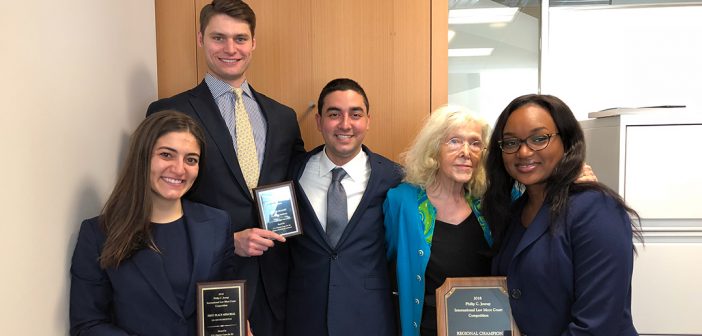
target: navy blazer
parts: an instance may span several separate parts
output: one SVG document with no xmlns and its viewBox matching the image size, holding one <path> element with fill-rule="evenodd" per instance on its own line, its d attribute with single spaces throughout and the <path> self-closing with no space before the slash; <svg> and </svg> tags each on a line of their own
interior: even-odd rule
<svg viewBox="0 0 702 336">
<path fill-rule="evenodd" d="M 189 115 L 202 125 L 206 135 L 206 148 L 203 164 L 199 171 L 198 182 L 185 197 L 194 201 L 224 210 L 232 217 L 233 232 L 238 232 L 248 228 L 260 227 L 256 206 L 246 184 L 237 160 L 233 142 L 225 122 L 207 85 L 203 80 L 197 87 L 170 98 L 158 100 L 148 107 L 147 115 L 164 110 L 176 110 Z M 251 88 L 254 98 L 259 105 L 267 124 L 266 146 L 259 179 L 259 186 L 281 182 L 286 179 L 290 163 L 293 156 L 304 153 L 304 146 L 294 110 L 267 97 Z M 287 244 L 277 244 L 259 257 L 240 257 L 235 255 L 235 278 L 246 280 L 248 312 L 255 301 L 266 299 L 254 296 L 260 279 L 263 283 L 268 302 L 278 320 L 284 319 L 286 280 L 288 256 Z"/>
<path fill-rule="evenodd" d="M 196 283 L 231 279 L 233 271 L 233 247 L 229 216 L 223 211 L 183 200 L 183 211 L 193 257 L 192 274 L 184 307 L 180 307 L 166 274 L 160 254 L 148 248 L 142 249 L 116 267 L 101 269 L 98 260 L 106 238 L 97 217 L 86 220 L 82 223 L 72 260 L 70 299 L 70 335 L 98 335 L 102 336 L 121 335 L 178 336 L 195 335 L 196 325 Z"/>
<path fill-rule="evenodd" d="M 633 251 L 631 222 L 626 212 L 610 197 L 598 191 L 588 191 L 570 195 L 567 213 L 558 220 L 559 229 L 551 234 L 549 227 L 549 204 L 544 204 L 518 243 L 506 273 L 508 284 L 512 314 L 523 335 L 637 335 L 631 316 L 631 280 L 633 268 Z M 521 224 L 519 218 L 527 197 L 526 194 L 515 203 L 513 226 Z M 500 273 L 497 269 L 501 258 L 510 258 L 499 253 L 493 260 L 493 272 Z M 504 241 L 509 241 L 510 229 Z"/>
<path fill-rule="evenodd" d="M 291 261 L 287 310 L 286 331 L 288 336 L 359 335 L 396 335 L 387 262 L 385 254 L 383 203 L 388 189 L 397 185 L 401 179 L 401 170 L 397 164 L 379 155 L 373 153 L 364 146 L 363 150 L 368 154 L 371 170 L 369 181 L 359 204 L 335 248 L 329 245 L 326 234 L 302 188 L 296 182 L 296 192 L 304 235 L 289 238 Z M 322 150 L 325 146 L 320 146 L 294 164 L 292 171 L 295 182 L 299 181 L 310 157 Z"/>
</svg>

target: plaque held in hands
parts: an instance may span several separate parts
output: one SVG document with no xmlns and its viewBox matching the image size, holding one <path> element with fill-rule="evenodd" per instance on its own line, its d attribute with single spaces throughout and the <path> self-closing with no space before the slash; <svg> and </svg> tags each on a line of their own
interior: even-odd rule
<svg viewBox="0 0 702 336">
<path fill-rule="evenodd" d="M 197 336 L 246 336 L 245 291 L 245 281 L 241 280 L 234 281 L 203 282 L 197 284 Z"/>
<path fill-rule="evenodd" d="M 300 224 L 297 204 L 294 191 L 293 182 L 290 181 L 281 183 L 253 188 L 254 197 L 258 206 L 260 221 L 262 228 L 276 233 L 286 237 L 302 234 L 302 228 Z"/>
<path fill-rule="evenodd" d="M 438 336 L 448 335 L 452 336 L 463 335 L 485 335 L 508 336 L 519 336 L 520 333 L 512 317 L 508 295 L 506 277 L 470 277 L 468 278 L 447 278 L 444 284 L 436 289 L 437 319 Z"/>
</svg>

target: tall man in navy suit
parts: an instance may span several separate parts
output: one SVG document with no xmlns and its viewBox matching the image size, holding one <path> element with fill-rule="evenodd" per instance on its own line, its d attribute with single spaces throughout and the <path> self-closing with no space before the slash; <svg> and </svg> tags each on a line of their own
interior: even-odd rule
<svg viewBox="0 0 702 336">
<path fill-rule="evenodd" d="M 316 121 L 325 143 L 295 162 L 291 171 L 297 187 L 297 194 L 304 234 L 290 239 L 291 261 L 287 308 L 286 332 L 288 336 L 360 335 L 396 335 L 385 249 L 382 206 L 387 190 L 401 182 L 401 171 L 398 165 L 366 148 L 362 143 L 370 123 L 369 106 L 365 91 L 353 80 L 343 78 L 333 80 L 326 85 L 319 96 Z M 345 193 L 345 203 L 344 225 L 336 236 L 332 232 L 336 226 L 328 215 L 338 210 L 334 203 L 327 207 L 328 194 L 337 193 L 329 190 L 335 168 L 343 168 L 341 184 Z"/>
<path fill-rule="evenodd" d="M 207 62 L 208 72 L 203 81 L 196 87 L 173 97 L 156 101 L 149 106 L 147 114 L 168 109 L 180 111 L 189 115 L 199 122 L 206 132 L 207 147 L 199 182 L 185 197 L 227 211 L 232 219 L 236 259 L 235 270 L 237 279 L 245 279 L 247 288 L 248 315 L 252 331 L 256 336 L 283 335 L 288 266 L 288 248 L 282 236 L 259 228 L 257 210 L 250 191 L 252 186 L 281 182 L 285 180 L 292 157 L 305 151 L 294 111 L 256 91 L 247 82 L 245 74 L 256 46 L 255 33 L 255 14 L 247 4 L 239 0 L 215 0 L 203 8 L 200 14 L 200 28 L 197 37 Z M 249 132 L 253 133 L 254 153 L 250 152 L 252 146 L 238 149 L 237 136 L 239 103 L 238 99 L 242 100 L 250 123 Z M 258 181 L 244 178 L 250 170 L 242 170 L 241 157 L 246 150 L 258 159 Z"/>
</svg>

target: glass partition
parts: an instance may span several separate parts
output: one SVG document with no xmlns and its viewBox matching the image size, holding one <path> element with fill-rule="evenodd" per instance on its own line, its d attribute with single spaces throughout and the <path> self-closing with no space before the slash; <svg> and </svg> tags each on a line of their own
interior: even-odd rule
<svg viewBox="0 0 702 336">
<path fill-rule="evenodd" d="M 465 106 L 483 115 L 489 123 L 493 124 L 496 118 L 509 101 L 521 94 L 539 92 L 539 78 L 541 3 L 533 0 L 523 1 L 457 0 L 449 0 L 448 102 Z"/>
</svg>

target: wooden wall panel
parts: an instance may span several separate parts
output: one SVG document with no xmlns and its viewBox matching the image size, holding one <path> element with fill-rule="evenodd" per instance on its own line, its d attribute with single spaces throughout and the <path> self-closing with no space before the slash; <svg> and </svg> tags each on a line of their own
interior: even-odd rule
<svg viewBox="0 0 702 336">
<path fill-rule="evenodd" d="M 199 47 L 196 39 L 196 44 L 197 48 L 196 53 L 197 75 L 197 81 L 198 83 L 203 80 L 208 68 L 204 54 L 203 49 Z M 199 31 L 200 24 L 199 15 L 202 8 L 206 5 L 212 2 L 211 0 L 189 0 L 194 2 L 195 5 L 193 14 L 195 18 L 195 23 L 196 31 L 200 32 Z"/>
<path fill-rule="evenodd" d="M 312 32 L 313 36 L 312 54 L 313 66 L 313 81 L 318 92 L 329 80 L 339 77 L 347 77 L 358 81 L 367 93 L 370 104 L 370 128 L 364 143 L 376 152 L 392 157 L 391 146 L 393 140 L 390 133 L 393 78 L 393 1 L 357 0 L 339 0 L 335 1 L 313 0 Z"/>
<path fill-rule="evenodd" d="M 307 150 L 322 143 L 314 118 L 316 100 L 321 89 L 329 80 L 339 77 L 348 77 L 358 81 L 366 91 L 370 100 L 371 129 L 364 141 L 371 149 L 396 161 L 412 140 L 431 109 L 447 101 L 447 50 L 447 29 L 447 2 L 443 0 L 391 0 L 386 1 L 364 0 L 294 0 L 288 1 L 248 0 L 257 15 L 256 48 L 247 77 L 254 88 L 296 110 Z M 167 75 L 177 71 L 182 78 L 187 72 L 189 85 L 179 84 L 176 92 L 172 87 L 159 92 L 159 96 L 168 96 L 197 85 L 207 69 L 199 48 L 179 52 L 196 55 L 189 67 L 184 64 L 163 71 L 159 63 L 159 88 L 169 86 Z M 196 47 L 195 35 L 199 24 L 197 16 L 208 0 L 186 0 L 194 4 L 190 11 L 191 19 L 171 24 L 165 28 L 179 31 L 170 35 L 189 36 L 191 46 Z M 180 51 L 168 51 L 159 46 L 159 54 L 172 54 Z"/>
<path fill-rule="evenodd" d="M 393 39 L 393 51 L 392 60 L 393 68 L 392 85 L 391 119 L 387 125 L 389 136 L 388 143 L 385 147 L 397 162 L 400 153 L 405 152 L 431 111 L 431 78 L 430 68 L 431 52 L 430 48 L 431 26 L 431 1 L 412 1 L 394 0 Z"/>
<path fill-rule="evenodd" d="M 199 78 L 196 67 L 196 37 L 194 7 L 193 0 L 155 0 L 157 59 L 158 93 L 159 98 L 169 97 L 185 90 L 192 88 Z"/>
<path fill-rule="evenodd" d="M 312 28 L 311 21 L 311 4 L 309 0 L 282 1 L 260 0 L 247 1 L 257 14 L 257 26 L 255 34 L 257 44 L 251 67 L 247 73 L 247 77 L 253 86 L 265 94 L 292 108 L 296 111 L 307 150 L 313 148 L 320 140 L 316 138 L 318 134 L 314 122 L 314 105 L 316 101 L 318 90 L 312 82 L 313 50 L 311 43 Z"/>
</svg>

